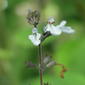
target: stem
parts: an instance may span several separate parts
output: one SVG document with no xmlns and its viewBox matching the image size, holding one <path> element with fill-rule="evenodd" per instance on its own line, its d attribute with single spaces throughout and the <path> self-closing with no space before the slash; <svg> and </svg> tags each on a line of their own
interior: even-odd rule
<svg viewBox="0 0 85 85">
<path fill-rule="evenodd" d="M 43 77 L 42 64 L 42 47 L 40 43 L 39 47 L 39 51 L 40 63 L 40 69 L 39 67 L 40 75 L 40 85 L 43 85 Z"/>
<path fill-rule="evenodd" d="M 48 32 L 42 34 L 41 39 L 41 41 L 44 41 L 47 37 L 51 36 L 51 34 L 48 30 Z"/>
</svg>

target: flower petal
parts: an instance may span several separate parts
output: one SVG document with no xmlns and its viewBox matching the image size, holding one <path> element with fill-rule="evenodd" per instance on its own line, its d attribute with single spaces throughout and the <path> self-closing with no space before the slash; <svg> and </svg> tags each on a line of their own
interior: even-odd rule
<svg viewBox="0 0 85 85">
<path fill-rule="evenodd" d="M 28 37 L 35 46 L 37 46 L 41 43 L 40 36 L 41 38 L 41 34 L 37 33 L 36 34 L 30 35 Z"/>
<path fill-rule="evenodd" d="M 49 23 L 51 24 L 55 22 L 54 18 L 52 17 L 51 16 L 48 20 L 48 24 Z"/>
<path fill-rule="evenodd" d="M 75 31 L 75 30 L 68 26 L 65 26 L 61 28 L 63 32 L 70 34 L 70 33 L 74 33 Z"/>
<path fill-rule="evenodd" d="M 61 29 L 60 28 L 53 25 L 50 27 L 52 27 L 51 30 L 51 34 L 54 35 L 60 35 L 61 33 Z"/>
<path fill-rule="evenodd" d="M 66 25 L 67 22 L 64 20 L 60 23 L 59 27 L 60 26 L 61 27 Z"/>
</svg>

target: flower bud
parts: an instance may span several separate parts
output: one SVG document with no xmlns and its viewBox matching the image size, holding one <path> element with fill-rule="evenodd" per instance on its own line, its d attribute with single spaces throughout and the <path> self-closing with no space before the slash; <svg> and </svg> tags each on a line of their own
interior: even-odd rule
<svg viewBox="0 0 85 85">
<path fill-rule="evenodd" d="M 33 28 L 32 33 L 38 33 L 38 32 L 37 28 Z"/>
<path fill-rule="evenodd" d="M 34 26 L 35 28 L 38 24 L 40 19 L 40 13 L 36 10 L 34 11 L 29 11 L 27 18 L 29 24 L 35 25 Z"/>
<path fill-rule="evenodd" d="M 37 66 L 38 65 L 34 64 L 30 61 L 28 62 L 26 62 L 26 66 L 29 67 L 33 68 Z"/>
<path fill-rule="evenodd" d="M 46 64 L 50 61 L 51 57 L 49 56 L 48 56 L 44 58 L 43 63 Z"/>
<path fill-rule="evenodd" d="M 62 72 L 67 72 L 67 70 L 68 69 L 64 68 L 63 67 Z"/>
<path fill-rule="evenodd" d="M 50 62 L 45 66 L 47 67 L 51 67 L 57 64 L 56 63 L 55 61 L 52 61 Z"/>
</svg>

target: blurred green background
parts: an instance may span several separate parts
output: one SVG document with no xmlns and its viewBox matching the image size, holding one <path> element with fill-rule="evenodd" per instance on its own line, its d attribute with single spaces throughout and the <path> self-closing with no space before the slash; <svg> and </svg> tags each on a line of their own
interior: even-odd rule
<svg viewBox="0 0 85 85">
<path fill-rule="evenodd" d="M 41 16 L 41 20 L 39 26 L 39 28 L 42 28 L 38 31 L 42 31 L 43 26 L 46 25 L 47 21 L 47 19 L 51 16 L 55 17 L 56 23 L 57 24 L 63 20 L 67 20 L 67 25 L 69 25 L 74 29 L 76 30 L 75 34 L 69 34 L 71 35 L 65 34 L 63 33 L 62 35 L 54 37 L 53 36 L 46 39 L 44 43 L 43 44 L 43 48 L 44 56 L 47 55 L 52 55 L 54 59 L 58 62 L 63 64 L 68 68 L 68 72 L 65 73 L 65 78 L 63 79 L 60 78 L 59 69 L 61 68 L 57 67 L 49 68 L 44 74 L 44 80 L 45 82 L 49 82 L 52 85 L 85 85 L 85 39 L 85 0 L 0 0 L 0 85 L 39 85 L 39 76 L 38 69 L 31 69 L 26 67 L 25 62 L 26 61 L 31 61 L 35 63 L 38 63 L 39 58 L 37 52 L 38 52 L 38 48 L 33 45 L 29 39 L 28 41 L 28 35 L 31 34 L 31 29 L 32 31 L 33 26 L 29 25 L 26 18 L 27 17 L 28 9 L 36 9 L 40 10 Z"/>
</svg>

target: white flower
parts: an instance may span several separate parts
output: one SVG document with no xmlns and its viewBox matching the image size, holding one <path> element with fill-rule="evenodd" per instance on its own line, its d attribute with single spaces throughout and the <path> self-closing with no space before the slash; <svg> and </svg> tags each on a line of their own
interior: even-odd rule
<svg viewBox="0 0 85 85">
<path fill-rule="evenodd" d="M 40 38 L 41 36 L 40 32 L 39 34 L 37 28 L 33 28 L 32 32 L 33 34 L 28 36 L 28 37 L 35 46 L 38 46 L 41 42 Z"/>
<path fill-rule="evenodd" d="M 67 33 L 71 34 L 69 33 L 74 33 L 75 32 L 71 27 L 67 26 L 65 26 L 67 22 L 66 21 L 62 21 L 59 25 L 55 26 L 52 24 L 55 22 L 54 19 L 50 18 L 49 20 L 48 18 L 48 23 L 44 29 L 44 33 L 45 32 L 49 31 L 52 35 L 59 35 L 63 32 Z"/>
<path fill-rule="evenodd" d="M 44 30 L 44 32 L 50 31 L 49 32 L 53 35 L 60 35 L 62 32 L 60 28 L 55 26 L 52 24 L 47 24 L 47 25 Z"/>
</svg>

